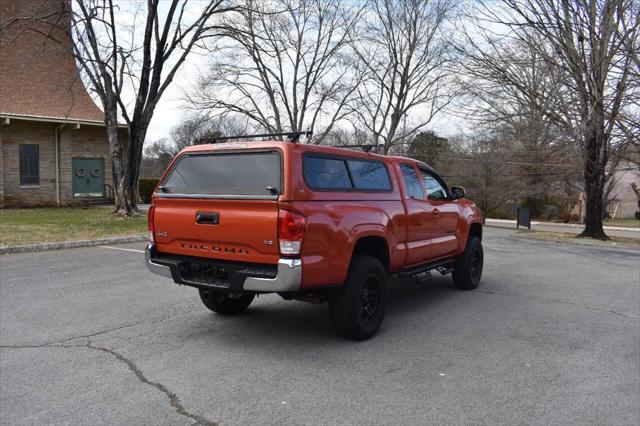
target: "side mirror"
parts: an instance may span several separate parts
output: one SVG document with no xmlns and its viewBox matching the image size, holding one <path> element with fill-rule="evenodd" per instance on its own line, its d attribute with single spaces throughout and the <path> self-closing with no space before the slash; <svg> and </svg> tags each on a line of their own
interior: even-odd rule
<svg viewBox="0 0 640 426">
<path fill-rule="evenodd" d="M 465 190 L 463 187 L 459 186 L 454 186 L 450 188 L 451 192 L 451 193 L 454 200 L 461 199 L 465 197 Z"/>
</svg>

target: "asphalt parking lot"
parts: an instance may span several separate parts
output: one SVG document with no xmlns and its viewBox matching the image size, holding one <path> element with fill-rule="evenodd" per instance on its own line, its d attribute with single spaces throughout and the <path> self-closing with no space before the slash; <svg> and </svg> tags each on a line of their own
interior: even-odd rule
<svg viewBox="0 0 640 426">
<path fill-rule="evenodd" d="M 292 424 L 543 423 L 640 424 L 640 250 L 594 247 L 514 238 L 511 230 L 485 229 L 485 269 L 480 289 L 469 293 L 452 289 L 449 277 L 437 277 L 424 285 L 393 279 L 387 316 L 379 334 L 371 340 L 357 343 L 338 338 L 330 328 L 325 305 L 288 302 L 275 295 L 261 296 L 242 317 L 217 317 L 201 305 L 195 289 L 177 286 L 148 272 L 144 266 L 143 243 L 0 256 L 0 423 L 5 424 Z"/>
</svg>

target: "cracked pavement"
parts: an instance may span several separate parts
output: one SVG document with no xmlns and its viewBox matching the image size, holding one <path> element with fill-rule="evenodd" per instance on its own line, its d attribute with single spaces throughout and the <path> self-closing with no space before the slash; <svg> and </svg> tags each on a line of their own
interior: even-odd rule
<svg viewBox="0 0 640 426">
<path fill-rule="evenodd" d="M 203 307 L 194 289 L 178 286 L 145 270 L 143 253 L 105 249 L 99 247 L 0 256 L 0 424 L 274 424 L 289 424 L 560 423 L 640 424 L 640 250 L 571 245 L 510 237 L 513 231 L 486 228 L 485 269 L 480 289 L 469 293 L 453 290 L 448 276 L 418 285 L 409 280 L 392 279 L 387 316 L 378 336 L 366 342 L 348 342 L 332 334 L 325 306 L 283 301 L 277 295 L 260 296 L 242 317 L 220 317 Z M 116 246 L 134 250 L 144 248 L 142 242 Z"/>
</svg>

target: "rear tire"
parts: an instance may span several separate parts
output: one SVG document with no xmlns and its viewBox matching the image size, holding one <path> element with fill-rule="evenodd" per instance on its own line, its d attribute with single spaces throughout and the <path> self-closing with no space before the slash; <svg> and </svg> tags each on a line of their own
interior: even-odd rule
<svg viewBox="0 0 640 426">
<path fill-rule="evenodd" d="M 329 310 L 330 320 L 335 331 L 343 337 L 355 340 L 364 340 L 373 336 L 379 328 L 383 320 L 386 311 L 387 291 L 387 275 L 385 269 L 380 261 L 373 257 L 355 255 L 352 260 L 347 278 L 342 287 L 334 292 L 329 300 Z"/>
<path fill-rule="evenodd" d="M 206 289 L 199 289 L 199 295 L 204 305 L 212 311 L 224 315 L 235 315 L 245 311 L 252 302 L 255 296 L 254 294 L 249 294 L 245 293 L 235 294 L 224 293 L 217 291 Z"/>
<path fill-rule="evenodd" d="M 478 287 L 481 278 L 483 267 L 483 250 L 480 238 L 474 236 L 470 236 L 464 253 L 457 258 L 452 276 L 455 287 L 462 290 L 472 290 Z"/>
</svg>

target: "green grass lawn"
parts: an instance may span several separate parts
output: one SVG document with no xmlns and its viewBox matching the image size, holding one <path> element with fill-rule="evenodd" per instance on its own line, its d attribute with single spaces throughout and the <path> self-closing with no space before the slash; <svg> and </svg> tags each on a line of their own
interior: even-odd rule
<svg viewBox="0 0 640 426">
<path fill-rule="evenodd" d="M 146 214 L 131 218 L 124 218 L 113 216 L 110 208 L 99 207 L 81 208 L 70 208 L 65 207 L 61 208 L 0 209 L 0 246 L 11 246 L 42 243 L 70 241 L 132 235 L 145 234 L 147 222 Z"/>
</svg>

